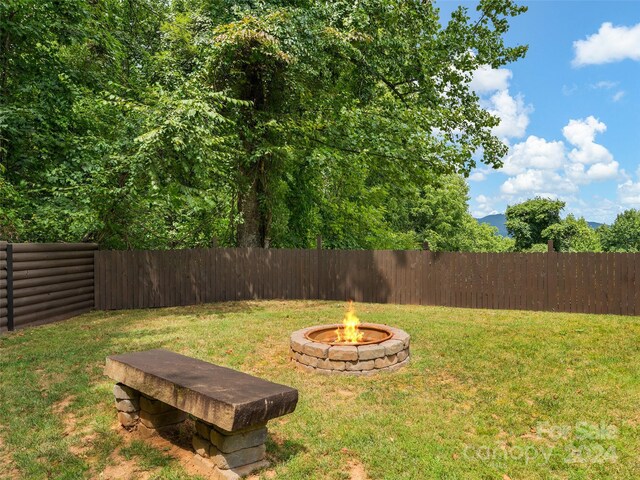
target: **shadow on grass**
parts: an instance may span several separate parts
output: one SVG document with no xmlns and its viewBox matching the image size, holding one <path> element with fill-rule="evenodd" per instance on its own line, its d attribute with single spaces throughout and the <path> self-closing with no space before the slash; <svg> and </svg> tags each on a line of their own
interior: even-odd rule
<svg viewBox="0 0 640 480">
<path fill-rule="evenodd" d="M 123 314 L 130 314 L 136 312 L 144 313 L 154 317 L 163 317 L 174 316 L 178 314 L 183 316 L 193 314 L 201 315 L 205 314 L 218 315 L 222 315 L 230 313 L 250 313 L 265 310 L 267 306 L 259 305 L 257 301 L 246 300 L 244 301 L 234 301 L 172 306 L 162 307 L 156 307 L 140 309 L 104 310 L 94 310 L 92 314 L 101 314 L 111 316 L 117 316 Z"/>
<path fill-rule="evenodd" d="M 177 461 L 190 474 L 201 474 L 206 475 L 208 470 L 204 469 L 202 465 L 196 466 L 193 461 L 195 452 L 192 447 L 192 437 L 196 433 L 194 420 L 191 416 L 181 424 L 151 433 L 144 433 L 138 429 L 128 432 L 124 429 L 120 430 L 121 435 L 129 440 L 126 445 L 120 451 L 123 457 L 128 460 L 136 456 L 138 463 L 145 469 L 168 467 L 172 461 Z M 267 458 L 272 466 L 285 463 L 294 457 L 307 450 L 301 443 L 288 440 L 280 441 L 276 434 L 271 433 L 267 438 L 266 444 L 267 448 Z"/>
<path fill-rule="evenodd" d="M 286 439 L 281 441 L 274 437 L 272 433 L 270 433 L 267 438 L 266 445 L 268 458 L 273 464 L 280 463 L 285 463 L 300 454 L 307 451 L 307 448 L 302 444 L 298 442 Z"/>
</svg>

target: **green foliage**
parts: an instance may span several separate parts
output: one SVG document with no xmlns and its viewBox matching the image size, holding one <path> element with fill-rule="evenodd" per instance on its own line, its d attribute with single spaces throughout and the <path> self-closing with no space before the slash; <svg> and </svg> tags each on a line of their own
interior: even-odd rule
<svg viewBox="0 0 640 480">
<path fill-rule="evenodd" d="M 459 240 L 460 238 L 458 251 L 475 252 L 508 252 L 513 251 L 515 244 L 513 239 L 499 235 L 497 227 L 492 226 L 485 223 L 481 223 L 467 214 L 463 230 L 458 234 Z"/>
<path fill-rule="evenodd" d="M 565 219 L 546 228 L 542 233 L 542 238 L 549 240 L 553 240 L 555 250 L 563 252 L 597 252 L 602 251 L 599 237 L 595 230 L 591 228 L 584 218 L 577 219 L 572 215 L 568 215 Z"/>
<path fill-rule="evenodd" d="M 487 251 L 491 252 L 508 251 L 512 246 L 513 241 L 498 235 L 496 228 L 485 224 L 480 224 L 468 213 L 468 186 L 464 180 L 457 175 L 443 176 L 430 188 L 419 189 L 415 199 L 405 194 L 406 202 L 410 207 L 410 216 L 411 228 L 415 230 L 420 238 L 428 241 L 432 250 L 437 251 L 468 251 L 472 252 Z"/>
<path fill-rule="evenodd" d="M 0 239 L 4 239 L 10 241 L 16 241 L 19 237 L 17 232 L 21 230 L 20 218 L 16 206 L 18 200 L 18 196 L 14 187 L 4 179 L 3 171 L 4 167 L 0 164 Z"/>
<path fill-rule="evenodd" d="M 416 248 L 426 238 L 438 249 L 505 249 L 507 243 L 485 227 L 478 226 L 467 212 L 466 191 L 460 178 L 475 166 L 474 152 L 481 151 L 486 165 L 499 166 L 507 147 L 490 133 L 499 120 L 482 108 L 467 84 L 478 65 L 500 66 L 523 57 L 527 47 L 503 44 L 509 18 L 526 11 L 509 0 L 482 0 L 475 19 L 460 6 L 446 23 L 431 2 L 390 2 L 386 0 L 319 2 L 212 2 L 207 0 L 161 1 L 11 0 L 0 3 L 0 141 L 1 237 L 27 241 L 92 240 L 112 248 L 159 248 L 208 246 L 217 238 L 223 245 L 312 246 L 321 233 L 327 246 L 338 248 Z"/>
<path fill-rule="evenodd" d="M 618 215 L 611 226 L 604 225 L 598 228 L 598 233 L 601 239 L 602 244 L 604 251 L 621 252 L 640 252 L 640 210 L 634 209 L 629 209 Z"/>
<path fill-rule="evenodd" d="M 539 244 L 535 244 L 531 245 L 528 249 L 522 250 L 527 253 L 544 253 L 548 252 L 548 246 L 547 244 L 537 243 Z"/>
<path fill-rule="evenodd" d="M 532 245 L 544 243 L 543 231 L 550 226 L 560 222 L 560 212 L 565 206 L 565 202 L 558 200 L 554 200 L 537 197 L 518 204 L 509 206 L 506 210 L 506 227 L 509 234 L 515 241 L 515 249 L 520 251 L 529 249 Z"/>
</svg>

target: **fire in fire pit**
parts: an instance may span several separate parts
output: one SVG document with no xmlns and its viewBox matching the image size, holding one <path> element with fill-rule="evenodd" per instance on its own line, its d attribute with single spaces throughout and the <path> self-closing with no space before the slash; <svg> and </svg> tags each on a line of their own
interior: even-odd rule
<svg viewBox="0 0 640 480">
<path fill-rule="evenodd" d="M 352 300 L 350 301 L 348 309 L 343 320 L 343 324 L 337 328 L 333 326 L 327 326 L 315 327 L 309 330 L 305 333 L 305 337 L 313 342 L 325 343 L 331 345 L 365 345 L 379 343 L 383 342 L 393 337 L 393 333 L 388 328 L 378 325 L 362 325 L 355 313 Z"/>
<path fill-rule="evenodd" d="M 410 336 L 402 330 L 385 325 L 361 323 L 357 316 L 352 302 L 350 302 L 342 324 L 311 327 L 296 331 L 291 336 L 291 359 L 302 368 L 320 373 L 369 374 L 384 370 L 395 370 L 408 363 Z"/>
<path fill-rule="evenodd" d="M 355 311 L 353 305 L 353 301 L 349 301 L 349 305 L 348 310 L 343 320 L 343 327 L 335 330 L 336 336 L 336 343 L 361 343 L 365 333 L 359 329 L 360 322 L 358 318 L 355 314 Z"/>
</svg>

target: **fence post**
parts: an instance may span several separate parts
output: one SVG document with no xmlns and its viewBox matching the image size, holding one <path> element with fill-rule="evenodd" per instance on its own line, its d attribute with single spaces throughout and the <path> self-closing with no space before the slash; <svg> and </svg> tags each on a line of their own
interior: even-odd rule
<svg viewBox="0 0 640 480">
<path fill-rule="evenodd" d="M 420 287 L 419 300 L 419 305 L 431 305 L 432 303 L 430 300 L 431 291 L 429 279 L 432 272 L 429 267 L 430 261 L 430 247 L 429 242 L 425 240 L 422 245 L 422 250 L 425 254 L 420 257 L 421 259 L 420 279 L 419 283 Z"/>
<path fill-rule="evenodd" d="M 548 240 L 548 248 L 547 255 L 544 255 L 546 262 L 547 273 L 546 284 L 546 306 L 545 310 L 550 311 L 556 311 L 557 309 L 557 254 L 554 249 L 553 240 Z"/>
<path fill-rule="evenodd" d="M 316 240 L 317 260 L 317 279 L 316 283 L 317 287 L 317 299 L 319 300 L 323 298 L 322 291 L 321 293 L 322 263 L 321 259 L 322 255 L 322 236 L 318 235 Z"/>
<path fill-rule="evenodd" d="M 6 287 L 7 295 L 7 327 L 8 331 L 14 331 L 14 297 L 13 274 L 13 244 L 8 242 L 6 251 L 7 253 L 6 265 L 7 273 L 7 289 Z"/>
</svg>

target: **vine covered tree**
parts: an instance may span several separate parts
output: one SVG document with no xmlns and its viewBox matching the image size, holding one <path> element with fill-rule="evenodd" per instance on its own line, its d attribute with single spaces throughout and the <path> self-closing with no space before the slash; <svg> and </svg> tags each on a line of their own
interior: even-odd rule
<svg viewBox="0 0 640 480">
<path fill-rule="evenodd" d="M 195 0 L 165 1 L 11 0 L 0 3 L 0 190 L 0 234 L 15 240 L 93 240 L 112 248 L 160 248 L 210 245 L 214 237 L 229 246 L 310 246 L 319 232 L 332 247 L 414 247 L 428 234 L 448 238 L 446 223 L 422 219 L 425 197 L 452 194 L 443 179 L 465 174 L 476 165 L 478 151 L 484 164 L 498 167 L 507 147 L 491 133 L 499 120 L 481 107 L 468 82 L 481 64 L 496 68 L 523 57 L 527 47 L 504 45 L 510 18 L 526 10 L 509 0 L 481 0 L 475 13 L 462 5 L 445 21 L 433 2 L 380 0 L 319 2 L 305 0 L 229 1 Z M 477 227 L 466 216 L 459 229 Z"/>
<path fill-rule="evenodd" d="M 236 170 L 238 189 L 237 209 L 241 222 L 237 227 L 238 245 L 269 245 L 272 233 L 281 193 L 297 186 L 281 184 L 286 171 L 299 170 L 302 178 L 319 178 L 308 170 L 329 167 L 346 163 L 368 177 L 368 184 L 427 183 L 429 174 L 466 173 L 475 163 L 472 154 L 481 149 L 484 163 L 498 167 L 507 148 L 490 131 L 499 121 L 480 107 L 477 96 L 467 87 L 474 70 L 485 64 L 496 67 L 523 57 L 526 47 L 506 47 L 502 39 L 508 28 L 507 18 L 525 10 L 509 1 L 481 1 L 478 6 L 479 19 L 471 21 L 464 7 L 457 9 L 444 27 L 432 2 L 373 0 L 362 2 L 265 2 L 253 7 L 233 9 L 211 7 L 207 16 L 213 24 L 204 61 L 213 86 L 229 96 L 250 102 L 250 106 L 234 112 L 239 158 Z"/>
</svg>

